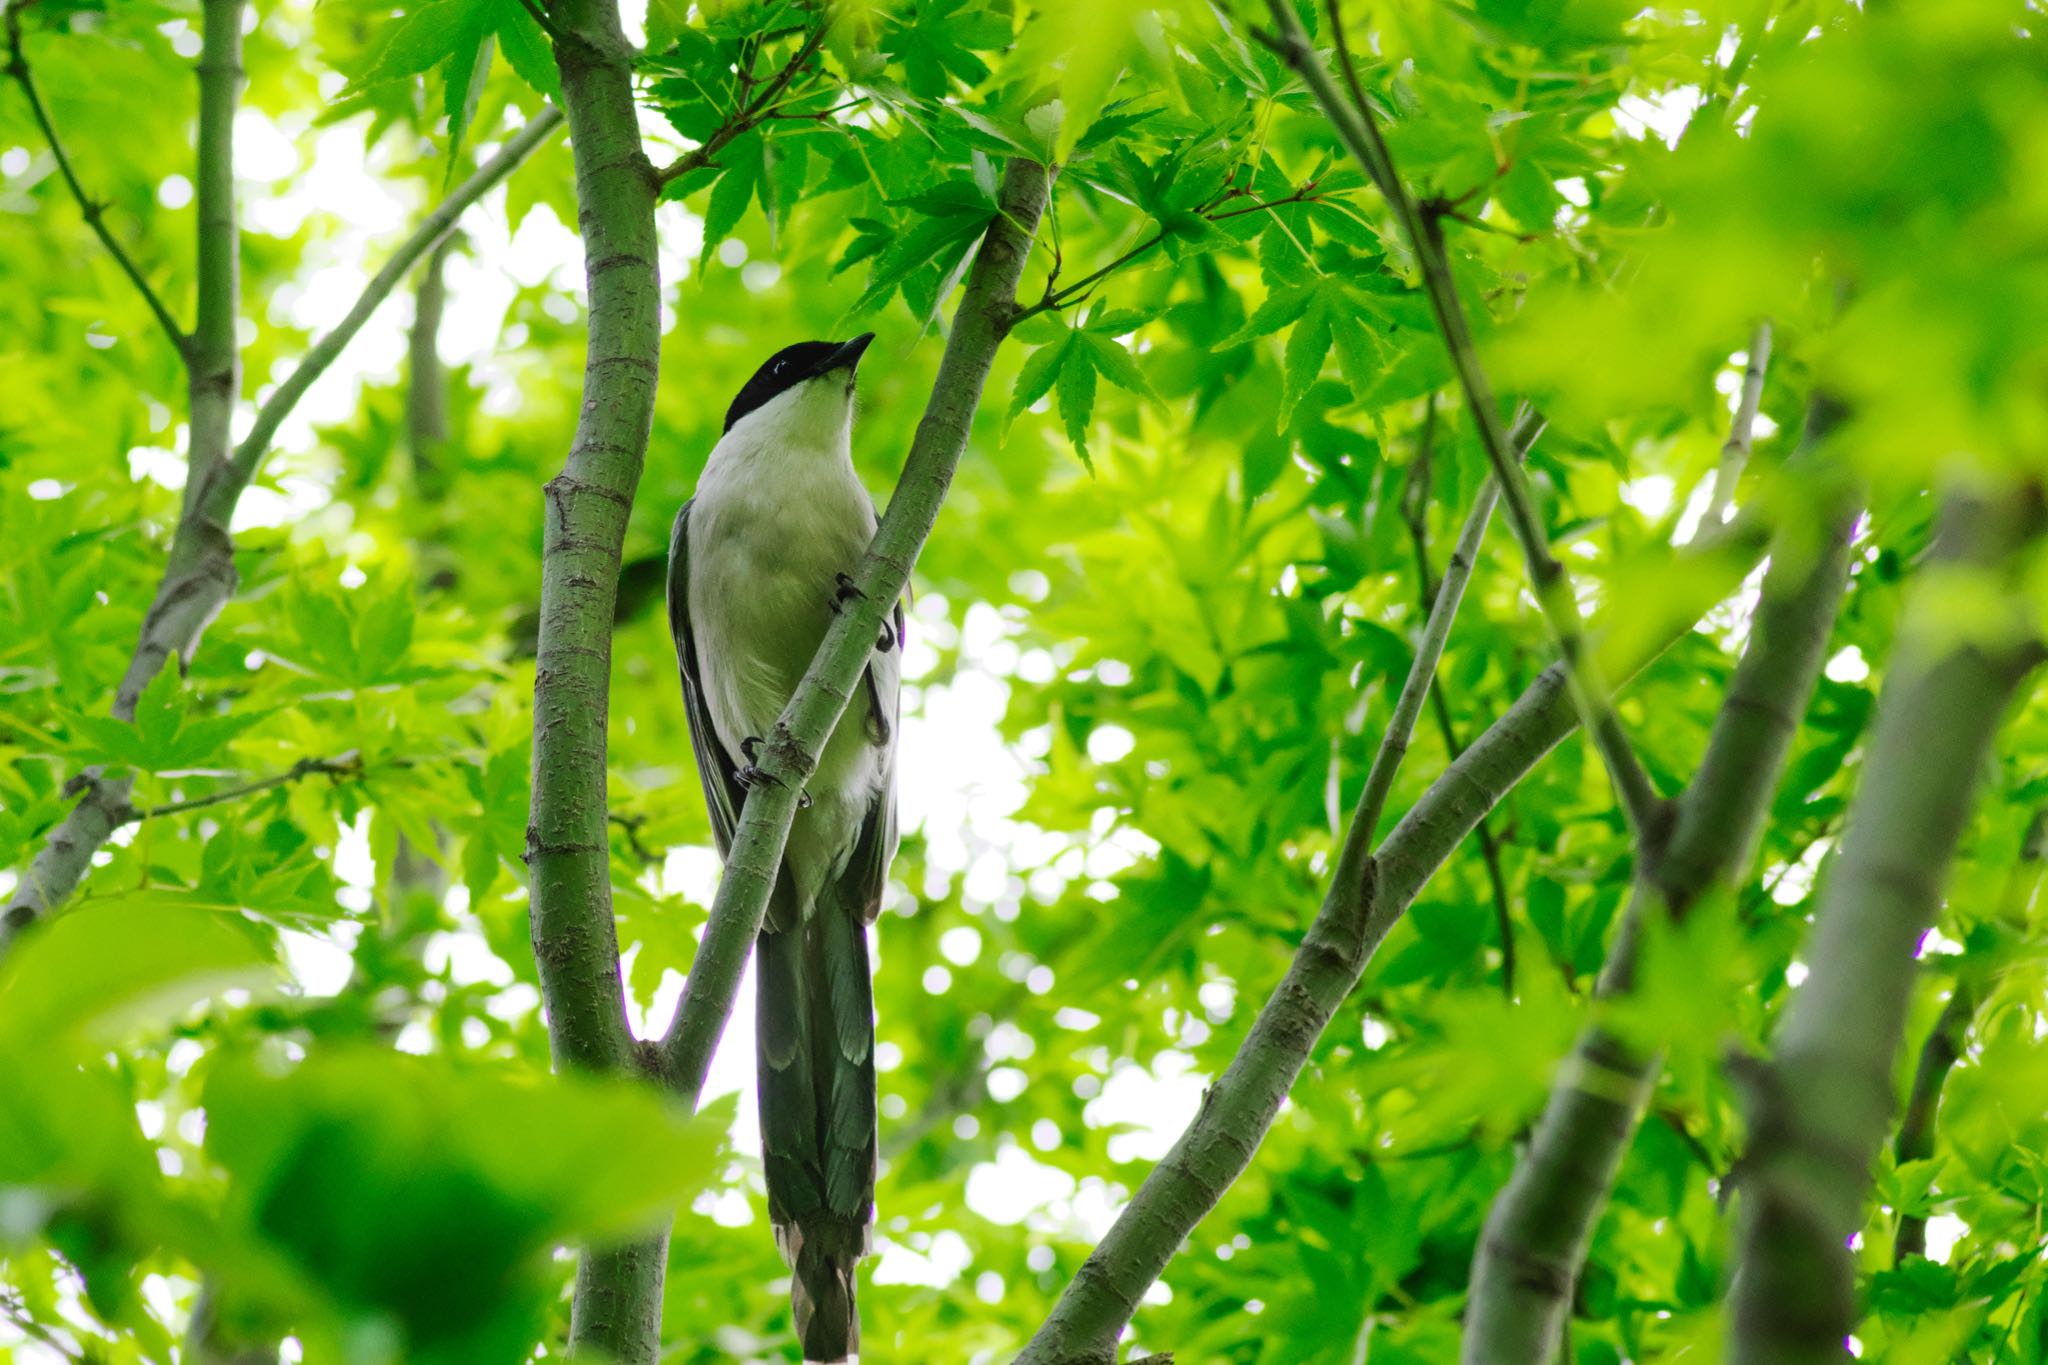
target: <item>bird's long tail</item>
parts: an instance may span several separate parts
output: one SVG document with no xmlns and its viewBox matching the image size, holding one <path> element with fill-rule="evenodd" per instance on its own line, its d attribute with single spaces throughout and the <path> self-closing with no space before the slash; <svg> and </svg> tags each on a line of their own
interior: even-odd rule
<svg viewBox="0 0 2048 1365">
<path fill-rule="evenodd" d="M 759 1102 L 767 1192 L 778 1243 L 793 1272 L 792 1307 L 805 1362 L 834 1365 L 858 1356 L 859 1327 L 855 1295 L 857 1262 L 868 1250 L 876 1165 L 876 1131 L 873 1000 L 866 933 L 857 913 L 838 905 L 828 890 L 808 916 L 783 931 L 763 931 L 757 952 Z"/>
</svg>

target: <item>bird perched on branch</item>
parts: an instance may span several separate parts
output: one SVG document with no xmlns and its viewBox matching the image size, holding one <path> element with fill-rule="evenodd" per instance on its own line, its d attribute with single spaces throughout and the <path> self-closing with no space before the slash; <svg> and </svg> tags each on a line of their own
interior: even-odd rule
<svg viewBox="0 0 2048 1365">
<path fill-rule="evenodd" d="M 895 766 L 903 615 L 897 603 L 856 690 L 809 778 L 756 946 L 759 1113 L 770 1214 L 779 1247 L 791 1267 L 794 1319 L 806 1362 L 830 1365 L 857 1358 L 856 1264 L 869 1250 L 876 1164 L 874 1021 L 867 928 L 878 914 L 889 863 L 896 849 Z M 842 343 L 818 341 L 789 346 L 769 359 L 737 395 L 693 497 L 678 513 L 671 537 L 668 600 L 692 742 L 721 856 L 728 851 L 748 787 L 770 779 L 753 761 L 813 659 L 878 523 L 873 504 L 854 472 L 850 452 L 856 369 L 872 333 Z"/>
</svg>

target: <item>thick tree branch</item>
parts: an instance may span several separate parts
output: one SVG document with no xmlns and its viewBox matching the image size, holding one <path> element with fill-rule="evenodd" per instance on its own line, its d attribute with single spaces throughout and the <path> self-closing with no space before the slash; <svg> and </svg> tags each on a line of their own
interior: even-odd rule
<svg viewBox="0 0 2048 1365">
<path fill-rule="evenodd" d="M 1411 666 L 1354 808 L 1325 897 L 1291 964 L 1223 1075 L 1208 1091 L 1195 1121 L 1151 1174 L 1084 1265 L 1018 1360 L 1018 1365 L 1052 1365 L 1113 1360 L 1115 1344 L 1143 1298 L 1196 1224 L 1246 1168 L 1322 1031 L 1361 973 L 1373 946 L 1365 930 L 1378 893 L 1373 841 L 1383 804 L 1406 751 L 1498 498 L 1498 484 L 1489 478 L 1477 493 L 1430 611 Z"/>
<path fill-rule="evenodd" d="M 1490 809 L 1577 725 L 1562 664 L 1553 665 L 1433 783 L 1369 857 L 1349 836 L 1325 905 L 1225 1073 L 1209 1091 L 1197 1117 L 1146 1181 L 1018 1360 L 1019 1365 L 1109 1365 L 1119 1336 L 1142 1296 L 1196 1225 L 1249 1163 L 1294 1079 L 1344 996 L 1421 888 Z M 1735 589 L 1763 555 L 1764 537 L 1752 519 L 1738 518 L 1721 535 L 1686 549 L 1696 595 L 1660 602 L 1652 619 L 1634 619 L 1623 643 L 1603 649 L 1602 663 L 1610 676 L 1627 679 L 1690 629 L 1706 610 Z M 1354 910 L 1363 910 L 1363 923 L 1345 922 Z"/>
<path fill-rule="evenodd" d="M 1479 359 L 1443 241 L 1439 214 L 1424 212 L 1398 173 L 1368 102 L 1347 100 L 1317 57 L 1290 0 L 1268 0 L 1278 37 L 1269 43 L 1308 86 L 1345 145 L 1392 208 L 1417 260 L 1427 297 L 1507 508 L 1508 518 L 1527 561 L 1532 590 L 1558 648 L 1575 701 L 1613 783 L 1624 813 L 1640 839 L 1655 840 L 1661 832 L 1660 803 L 1614 711 L 1608 685 L 1586 643 L 1576 595 L 1564 566 L 1550 553 L 1548 536 L 1527 478 L 1516 462 L 1498 404 Z M 1332 24 L 1341 23 L 1332 0 Z"/>
<path fill-rule="evenodd" d="M 5 7 L 5 24 L 8 58 L 5 72 L 19 84 L 35 121 L 52 153 L 61 176 L 89 226 L 140 295 L 182 359 L 191 359 L 191 339 L 186 335 L 138 265 L 104 222 L 104 205 L 90 197 L 82 184 L 34 81 L 24 52 L 21 18 L 24 5 L 12 2 Z"/>
<path fill-rule="evenodd" d="M 1709 503 L 1701 524 L 1714 525 L 1724 520 L 1733 502 L 1735 489 L 1750 456 L 1773 339 L 1773 325 L 1767 320 L 1757 324 L 1752 337 L 1736 406 L 1722 450 Z"/>
<path fill-rule="evenodd" d="M 1682 916 L 1702 898 L 1741 879 L 1747 868 L 1794 734 L 1811 698 L 1846 588 L 1853 500 L 1834 491 L 1814 526 L 1803 518 L 1779 530 L 1748 644 L 1716 718 L 1698 774 L 1676 803 L 1670 840 L 1643 851 L 1635 889 L 1597 990 L 1611 1000 L 1631 988 L 1645 916 Z M 1661 1050 L 1653 1041 L 1621 1037 L 1597 1022 L 1581 1034 L 1562 1068 L 1524 1155 L 1490 1211 L 1475 1254 L 1461 1357 L 1469 1365 L 1511 1360 L 1548 1365 L 1563 1342 L 1574 1288 L 1602 1209 L 1661 1066 Z M 1831 405 L 1816 403 L 1816 427 L 1832 424 Z"/>
<path fill-rule="evenodd" d="M 1871 1169 L 1893 1111 L 1892 1065 L 1902 1039 L 1920 940 L 1936 918 L 1947 873 L 2002 715 L 2041 653 L 2014 580 L 2021 553 L 2040 533 L 2044 517 L 2038 488 L 1987 498 L 1951 496 L 1944 507 L 1930 566 L 1945 602 L 1964 589 L 1978 595 L 1972 629 L 1959 639 L 1952 611 L 1937 620 L 1936 594 L 1923 594 L 1911 608 L 1877 707 L 1845 836 L 1822 893 L 1805 959 L 1810 970 L 1779 1024 L 1772 1061 L 1745 1067 L 1752 1121 L 1742 1184 L 1738 1267 L 1731 1293 L 1733 1327 L 1730 1359 L 1743 1365 L 1837 1362 L 1857 1316 L 1849 1240 L 1861 1227 Z"/>
<path fill-rule="evenodd" d="M 558 113 L 546 110 L 437 208 L 370 283 L 346 319 L 307 353 L 289 380 L 264 404 L 250 435 L 230 458 L 225 442 L 233 407 L 236 359 L 220 363 L 206 324 L 194 333 L 191 366 L 192 439 L 184 507 L 167 558 L 166 570 L 142 622 L 137 644 L 111 707 L 116 718 L 131 719 L 140 694 L 173 658 L 187 664 L 201 637 L 239 585 L 228 530 L 237 502 L 259 466 L 278 425 L 317 376 L 327 368 L 416 261 L 449 231 L 458 215 L 531 153 L 561 119 Z M 0 954 L 19 931 L 70 895 L 91 865 L 91 858 L 126 820 L 132 779 L 93 773 L 72 780 L 82 798 L 46 840 L 0 915 Z M 199 184 L 233 180 L 208 170 L 207 158 L 232 155 L 232 104 L 222 111 L 219 90 L 239 88 L 242 0 L 206 0 L 206 34 L 230 48 L 225 56 L 203 55 Z M 228 206 L 226 232 L 201 212 L 202 256 L 232 249 L 232 205 Z M 201 297 L 201 322 L 224 316 L 230 347 L 238 302 Z M 236 288 L 236 274 L 231 266 L 200 274 L 216 288 Z"/>
<path fill-rule="evenodd" d="M 563 1070 L 621 1073 L 637 1068 L 639 1057 L 626 1022 L 610 881 L 606 748 L 613 617 L 623 541 L 650 434 L 658 373 L 660 309 L 655 208 L 659 184 L 642 146 L 632 81 L 634 54 L 621 29 L 616 0 L 562 0 L 548 9 L 562 35 L 554 44 L 572 145 L 588 293 L 588 330 L 583 402 L 564 469 L 546 485 L 530 811 L 525 858 L 529 871 L 531 933 L 555 1064 Z M 639 1241 L 588 1249 L 578 1260 L 568 1349 L 634 1365 L 657 1359 L 666 1225 Z"/>
<path fill-rule="evenodd" d="M 886 613 L 904 592 L 911 569 L 929 536 L 964 448 L 994 354 L 1014 321 L 1016 289 L 1049 191 L 1050 173 L 1044 166 L 1016 157 L 1007 164 L 999 191 L 999 212 L 987 228 L 966 285 L 927 405 L 895 493 L 854 579 L 860 592 L 838 613 L 807 674 L 762 748 L 756 764 L 774 780 L 750 790 L 731 846 L 720 887 L 672 1026 L 662 1044 L 664 1075 L 676 1092 L 695 1100 L 760 925 L 802 786 L 858 682 Z"/>
<path fill-rule="evenodd" d="M 414 290 L 415 314 L 408 336 L 405 437 L 412 484 L 429 503 L 438 502 L 446 483 L 446 472 L 440 467 L 441 444 L 447 440 L 447 382 L 439 348 L 439 336 L 446 305 L 445 264 L 461 238 L 459 233 L 451 231 L 429 252 Z"/>
</svg>

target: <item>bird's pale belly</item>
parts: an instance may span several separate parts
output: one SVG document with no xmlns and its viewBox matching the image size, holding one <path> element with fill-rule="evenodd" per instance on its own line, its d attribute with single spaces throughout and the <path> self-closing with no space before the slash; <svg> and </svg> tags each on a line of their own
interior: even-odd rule
<svg viewBox="0 0 2048 1365">
<path fill-rule="evenodd" d="M 704 595 L 718 594 L 721 600 L 710 610 L 693 611 L 699 625 L 699 648 L 704 654 L 728 661 L 729 667 L 719 670 L 727 686 L 712 689 L 707 701 L 721 741 L 736 757 L 745 738 L 767 736 L 795 691 L 830 626 L 836 575 L 855 567 L 861 546 L 853 546 L 843 558 L 820 536 L 774 541 L 764 537 L 759 543 L 776 545 L 780 553 L 733 555 L 703 582 Z M 866 742 L 870 705 L 865 687 L 856 691 L 809 783 L 815 793 L 869 789 L 879 776 L 879 754 Z"/>
</svg>

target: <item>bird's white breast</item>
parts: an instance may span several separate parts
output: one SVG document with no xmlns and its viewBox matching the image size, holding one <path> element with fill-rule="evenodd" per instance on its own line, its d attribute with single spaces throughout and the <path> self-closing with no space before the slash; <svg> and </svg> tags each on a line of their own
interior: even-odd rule
<svg viewBox="0 0 2048 1365">
<path fill-rule="evenodd" d="M 768 735 L 829 629 L 837 574 L 854 572 L 876 526 L 872 502 L 854 472 L 849 455 L 849 408 L 834 384 L 813 381 L 772 401 L 736 424 L 714 450 L 699 484 L 689 520 L 689 606 L 706 704 L 722 745 L 738 758 L 744 739 Z M 849 705 L 806 787 L 814 804 L 798 814 L 786 856 L 806 908 L 821 880 L 839 870 L 887 773 L 886 751 L 870 742 L 867 689 L 860 688 Z M 873 658 L 893 739 L 898 670 L 895 652 Z"/>
</svg>

